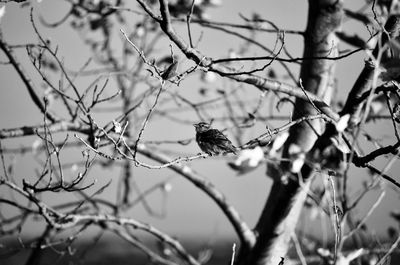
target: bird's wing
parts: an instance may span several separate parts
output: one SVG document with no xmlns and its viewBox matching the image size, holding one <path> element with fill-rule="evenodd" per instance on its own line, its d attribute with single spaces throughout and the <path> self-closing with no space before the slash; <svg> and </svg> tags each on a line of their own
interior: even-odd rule
<svg viewBox="0 0 400 265">
<path fill-rule="evenodd" d="M 176 73 L 178 65 L 178 61 L 174 62 L 170 65 L 169 66 L 162 74 L 161 77 L 165 80 L 167 80 L 175 76 L 178 73 Z"/>
<path fill-rule="evenodd" d="M 216 129 L 211 129 L 207 132 L 210 132 L 210 137 L 212 137 L 214 139 L 212 140 L 215 145 L 223 149 L 233 151 L 233 153 L 236 149 L 234 145 L 232 143 L 223 133 Z"/>
<path fill-rule="evenodd" d="M 203 133 L 204 141 L 215 142 L 223 142 L 227 141 L 231 142 L 229 140 L 223 133 L 216 129 L 210 129 Z"/>
</svg>

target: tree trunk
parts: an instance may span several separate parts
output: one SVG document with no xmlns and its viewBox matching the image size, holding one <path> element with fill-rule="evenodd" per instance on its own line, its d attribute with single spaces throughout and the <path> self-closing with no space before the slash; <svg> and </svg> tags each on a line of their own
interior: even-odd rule
<svg viewBox="0 0 400 265">
<path fill-rule="evenodd" d="M 290 158 L 291 162 L 281 163 L 281 174 L 274 177 L 274 182 L 264 208 L 255 229 L 258 236 L 255 246 L 249 250 L 242 250 L 238 259 L 238 264 L 267 264 L 275 265 L 279 264 L 281 257 L 285 257 L 289 247 L 291 236 L 294 232 L 311 181 L 312 169 L 306 166 L 297 167 L 298 164 L 302 165 L 305 156 L 312 147 L 317 138 L 321 134 L 322 128 L 321 122 L 317 120 L 306 122 L 293 127 L 289 130 L 290 135 L 284 146 L 283 157 Z M 337 39 L 334 32 L 340 27 L 343 13 L 342 1 L 334 0 L 309 0 L 309 10 L 307 27 L 304 38 L 304 51 L 303 55 L 305 59 L 302 64 L 300 76 L 304 89 L 328 100 L 327 93 L 333 87 L 335 60 L 320 59 L 323 57 L 334 57 L 338 56 Z M 296 100 L 293 112 L 293 119 L 318 113 L 313 105 L 306 101 Z M 300 174 L 305 183 L 300 186 L 298 177 Z"/>
</svg>

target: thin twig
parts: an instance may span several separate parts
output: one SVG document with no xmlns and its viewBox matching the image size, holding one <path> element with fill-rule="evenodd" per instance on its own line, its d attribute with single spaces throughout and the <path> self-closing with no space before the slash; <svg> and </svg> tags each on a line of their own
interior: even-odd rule
<svg viewBox="0 0 400 265">
<path fill-rule="evenodd" d="M 335 225 L 334 229 L 335 235 L 335 241 L 334 258 L 334 262 L 335 264 L 338 256 L 338 248 L 341 241 L 341 229 L 340 224 L 339 213 L 338 211 L 339 209 L 337 205 L 336 197 L 335 184 L 333 179 L 331 175 L 328 175 L 328 177 L 331 187 L 332 190 L 333 208 L 335 220 L 334 225 Z"/>
<path fill-rule="evenodd" d="M 299 258 L 302 265 L 307 265 L 307 262 L 305 257 L 302 251 L 300 243 L 296 234 L 297 233 L 293 233 L 292 236 L 292 240 L 294 244 L 296 251 L 297 254 Z"/>
<path fill-rule="evenodd" d="M 348 234 L 344 235 L 342 240 L 344 241 L 348 238 L 349 238 L 363 226 L 368 219 L 377 208 L 379 206 L 383 199 L 386 194 L 386 192 L 387 191 L 383 190 L 382 191 L 378 198 L 372 206 L 367 213 L 357 225 L 354 229 L 351 230 Z"/>
<path fill-rule="evenodd" d="M 190 10 L 187 16 L 186 22 L 187 24 L 188 35 L 189 39 L 190 47 L 192 48 L 194 47 L 193 44 L 191 33 L 190 22 L 191 24 L 191 18 L 194 10 L 195 0 L 192 0 L 192 2 Z"/>
<path fill-rule="evenodd" d="M 234 264 L 236 249 L 236 243 L 233 243 L 232 251 L 231 262 L 230 264 L 233 265 Z"/>
<path fill-rule="evenodd" d="M 133 159 L 135 160 L 136 164 L 136 165 L 140 165 L 136 162 L 137 147 L 148 122 L 149 122 L 150 117 L 157 104 L 162 91 L 163 91 L 163 87 L 165 83 L 163 80 L 162 83 L 156 96 L 155 100 L 153 104 L 149 110 L 147 115 L 143 123 L 142 127 L 134 144 L 133 151 Z"/>
<path fill-rule="evenodd" d="M 383 265 L 387 262 L 386 261 L 391 254 L 395 251 L 400 243 L 400 232 L 398 236 L 398 237 L 395 242 L 394 242 L 390 248 L 379 261 L 379 262 L 375 264 L 378 265 Z"/>
</svg>

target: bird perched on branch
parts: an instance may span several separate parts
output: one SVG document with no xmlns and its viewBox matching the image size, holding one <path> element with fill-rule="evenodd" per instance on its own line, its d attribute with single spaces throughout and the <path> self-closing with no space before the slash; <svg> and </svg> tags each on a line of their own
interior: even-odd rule
<svg viewBox="0 0 400 265">
<path fill-rule="evenodd" d="M 177 74 L 179 59 L 179 57 L 178 56 L 174 56 L 172 57 L 172 61 L 171 63 L 161 75 L 162 79 L 164 80 L 168 80 L 176 76 Z"/>
<path fill-rule="evenodd" d="M 201 122 L 194 125 L 196 132 L 196 141 L 202 151 L 210 155 L 219 155 L 220 153 L 224 154 L 228 153 L 232 153 L 236 154 L 237 149 L 227 137 L 220 131 L 216 129 L 212 129 L 210 124 L 205 122 Z"/>
</svg>

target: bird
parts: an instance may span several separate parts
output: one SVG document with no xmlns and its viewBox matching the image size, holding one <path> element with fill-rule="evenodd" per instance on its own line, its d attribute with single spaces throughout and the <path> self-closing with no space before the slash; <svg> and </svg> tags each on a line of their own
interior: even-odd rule
<svg viewBox="0 0 400 265">
<path fill-rule="evenodd" d="M 217 129 L 211 128 L 211 124 L 204 122 L 200 122 L 194 125 L 196 132 L 196 141 L 201 150 L 211 156 L 214 155 L 232 153 L 236 154 L 237 149 L 232 143 L 222 132 Z"/>
<path fill-rule="evenodd" d="M 161 75 L 161 78 L 164 80 L 168 80 L 177 75 L 178 65 L 179 61 L 179 57 L 177 56 L 173 56 L 172 61 L 172 62 L 167 68 Z"/>
</svg>

